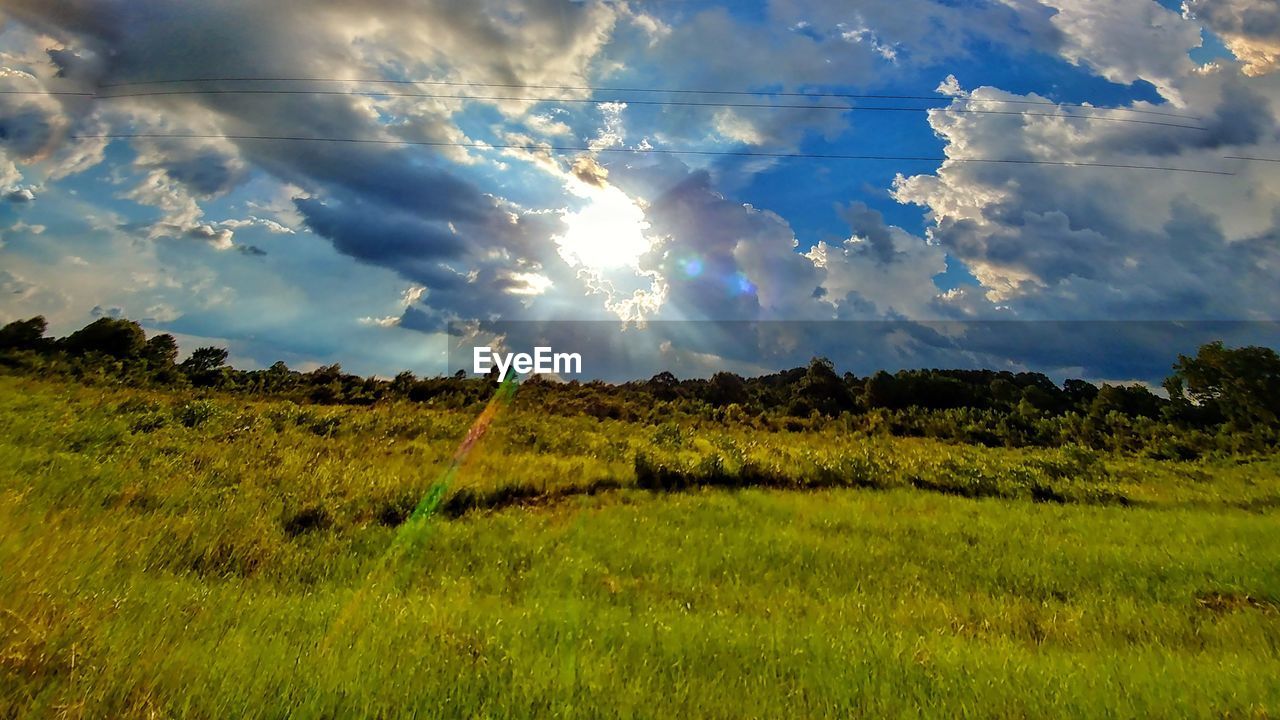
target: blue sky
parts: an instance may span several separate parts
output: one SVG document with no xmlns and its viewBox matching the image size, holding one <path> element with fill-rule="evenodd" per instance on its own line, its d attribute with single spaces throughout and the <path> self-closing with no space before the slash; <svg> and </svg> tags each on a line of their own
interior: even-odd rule
<svg viewBox="0 0 1280 720">
<path fill-rule="evenodd" d="M 1226 156 L 1280 157 L 1275 104 L 1280 98 L 1280 9 L 1270 0 L 905 0 L 856 3 L 792 0 L 751 3 L 528 0 L 517 2 L 319 2 L 169 4 L 14 0 L 0 15 L 0 321 L 43 314 L 61 334 L 108 313 L 177 335 L 183 347 L 223 344 L 240 366 L 341 364 L 362 374 L 443 371 L 448 325 L 467 325 L 478 343 L 496 320 L 924 321 L 937 320 L 1276 320 L 1280 246 L 1280 164 L 1226 160 Z M 840 105 L 843 98 L 650 92 L 657 89 L 929 96 L 936 100 L 857 99 L 854 106 L 933 108 L 929 113 L 738 107 L 730 104 Z M 1056 368 L 1012 338 L 982 361 L 1104 379 L 1119 367 L 1073 360 Z M 713 153 L 854 155 L 953 158 L 946 162 L 796 159 Z M 718 353 L 676 342 L 663 361 L 713 369 Z M 881 349 L 886 367 L 928 356 L 907 346 Z M 381 144 L 262 140 L 247 135 L 365 139 Z M 1098 163 L 1209 170 L 1232 175 L 1089 167 Z M 1078 167 L 963 162 L 975 159 L 1078 163 Z M 387 92 L 542 100 L 387 97 Z M 426 80 L 437 85 L 378 84 L 375 80 Z M 189 82 L 124 87 L 141 79 Z M 771 369 L 764 348 L 751 370 Z M 259 78 L 196 84 L 191 78 Z M 1114 120 L 1191 124 L 1195 129 Z M 540 145 L 584 149 L 542 153 Z"/>
</svg>

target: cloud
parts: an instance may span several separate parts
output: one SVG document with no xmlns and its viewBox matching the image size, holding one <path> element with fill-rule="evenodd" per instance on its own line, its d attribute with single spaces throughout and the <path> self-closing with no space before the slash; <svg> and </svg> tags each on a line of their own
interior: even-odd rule
<svg viewBox="0 0 1280 720">
<path fill-rule="evenodd" d="M 0 94 L 0 151 L 20 159 L 34 159 L 51 151 L 66 131 L 68 124 L 57 102 L 47 95 Z M 7 77 L 0 76 L 0 89 L 11 89 L 17 92 L 39 91 L 39 86 L 29 82 L 23 77 L 11 75 Z"/>
<path fill-rule="evenodd" d="M 239 156 L 234 146 L 225 141 L 205 141 L 197 142 L 173 140 L 142 139 L 133 143 L 138 153 L 134 165 L 147 170 L 154 168 L 162 170 L 169 180 L 180 184 L 196 197 L 209 198 L 224 194 L 244 181 L 247 176 L 247 165 Z"/>
<path fill-rule="evenodd" d="M 252 23 L 240 6 L 215 4 L 176 10 L 48 4 L 16 0 L 10 12 L 22 23 L 63 43 L 53 59 L 62 74 L 113 82 L 150 78 L 160 66 L 169 75 L 377 76 L 392 66 L 403 74 L 507 83 L 586 85 L 611 41 L 647 60 L 680 55 L 687 61 L 670 65 L 670 84 L 725 84 L 745 76 L 780 85 L 871 80 L 889 58 L 932 57 L 937 43 L 912 27 L 921 17 L 960 30 L 959 38 L 992 33 L 1016 12 L 996 7 L 964 14 L 944 3 L 915 1 L 903 8 L 869 7 L 853 16 L 814 2 L 778 10 L 813 15 L 813 33 L 782 32 L 776 24 L 751 24 L 721 9 L 695 10 L 685 23 L 670 24 L 623 4 L 587 3 L 566 5 L 543 0 L 460 8 L 446 4 L 411 12 L 389 0 L 355 9 L 332 1 L 299 16 L 293 1 L 253 8 Z M 598 290 L 605 304 L 672 302 L 692 313 L 726 312 L 733 316 L 826 312 L 813 298 L 822 274 L 797 250 L 795 235 L 781 216 L 728 201 L 711 187 L 712 178 L 672 181 L 656 193 L 665 199 L 645 211 L 669 235 L 668 253 L 704 254 L 707 273 L 681 282 L 692 289 L 669 295 L 667 285 L 688 269 L 669 259 L 641 269 L 633 279 L 576 274 L 553 251 L 562 230 L 555 218 L 528 213 L 483 190 L 456 165 L 476 161 L 467 150 L 402 149 L 393 146 L 237 140 L 196 141 L 134 141 L 141 179 L 125 196 L 163 211 L 151 235 L 184 234 L 229 247 L 235 223 L 207 224 L 202 203 L 240 187 L 252 168 L 300 190 L 293 204 L 310 231 L 328 239 L 339 252 L 432 288 L 431 300 L 446 314 L 480 308 L 529 308 L 491 300 L 494 294 L 530 296 L 530 277 L 547 278 L 546 288 Z M 112 100 L 109 111 L 144 130 L 207 134 L 357 137 L 375 140 L 461 141 L 469 137 L 458 124 L 462 103 L 428 99 L 292 95 L 287 97 L 220 95 Z M 847 126 L 839 114 L 805 109 L 748 113 L 669 108 L 662 111 L 665 141 L 704 137 L 712 119 L 723 141 L 769 146 L 793 146 L 813 130 L 832 138 Z M 571 124 L 526 102 L 493 101 L 496 110 L 544 133 L 564 134 Z M 625 103 L 603 103 L 591 147 L 617 148 L 626 142 Z M 583 158 L 569 169 L 576 181 L 602 188 L 613 179 L 616 165 Z M 1001 35 L 1012 43 L 1043 31 L 1023 28 Z M 873 232 L 870 245 L 883 253 L 890 243 Z M 225 37 L 236 37 L 238 53 L 223 53 Z M 543 292 L 539 303 L 553 308 L 559 299 Z M 180 49 L 169 40 L 175 32 L 187 39 Z M 722 237 L 726 228 L 739 228 L 741 237 Z M 676 182 L 690 195 L 671 192 Z"/>
<path fill-rule="evenodd" d="M 70 301 L 66 294 L 59 290 L 34 281 L 23 275 L 0 268 L 0 323 L 7 323 L 14 320 L 28 318 L 38 314 L 47 316 L 65 309 Z"/>
<path fill-rule="evenodd" d="M 178 236 L 191 232 L 199 227 L 203 212 L 194 196 L 180 183 L 175 181 L 162 169 L 152 169 L 132 188 L 120 196 L 146 206 L 161 208 L 162 216 L 160 220 L 150 225 L 148 236 L 152 239 Z"/>
<path fill-rule="evenodd" d="M 1176 80 L 1189 72 L 1193 65 L 1187 53 L 1201 44 L 1199 28 L 1176 13 L 1151 0 L 1040 0 L 1043 5 L 1056 11 L 1050 21 L 1061 33 L 1063 41 L 1057 52 L 1072 63 L 1085 63 L 1113 82 L 1128 84 L 1138 80 L 1145 80 L 1155 85 L 1165 97 L 1176 102 L 1181 101 L 1174 87 Z"/>
<path fill-rule="evenodd" d="M 846 320 L 878 320 L 888 318 L 927 319 L 938 314 L 934 308 L 939 292 L 932 278 L 947 269 L 943 249 L 903 230 L 886 224 L 881 214 L 856 201 L 839 211 L 841 216 L 850 226 L 853 234 L 840 245 L 834 247 L 822 241 L 805 254 L 823 273 L 818 299 L 835 307 L 835 317 Z"/>
<path fill-rule="evenodd" d="M 840 210 L 840 215 L 850 226 L 853 232 L 852 241 L 857 241 L 857 246 L 869 248 L 870 253 L 880 264 L 888 264 L 894 261 L 896 253 L 892 236 L 889 228 L 885 226 L 882 214 L 870 208 L 863 202 L 855 202 Z"/>
<path fill-rule="evenodd" d="M 80 54 L 71 49 L 60 47 L 53 47 L 46 50 L 49 59 L 56 68 L 54 78 L 92 81 L 101 75 L 101 63 L 96 57 Z"/>
<path fill-rule="evenodd" d="M 573 175 L 583 182 L 596 187 L 605 187 L 608 176 L 608 170 L 599 164 L 594 157 L 587 155 L 580 155 L 574 159 L 571 168 Z"/>
<path fill-rule="evenodd" d="M 104 307 L 100 305 L 96 305 L 90 310 L 89 315 L 95 318 L 101 318 L 106 317 L 116 319 L 125 317 L 125 312 L 124 308 L 118 306 Z"/>
<path fill-rule="evenodd" d="M 807 252 L 800 248 L 791 224 L 774 212 L 731 201 L 713 188 L 707 171 L 691 171 L 669 158 L 646 168 L 632 167 L 614 174 L 620 186 L 632 193 L 646 195 L 655 187 L 671 187 L 657 195 L 644 211 L 653 235 L 663 239 L 640 268 L 658 273 L 664 284 L 664 308 L 658 318 L 693 320 L 825 320 L 847 317 L 874 319 L 926 314 L 938 291 L 931 278 L 946 269 L 942 249 L 885 222 L 880 214 L 857 202 L 842 210 L 854 234 L 838 248 L 822 243 Z"/>
<path fill-rule="evenodd" d="M 378 209 L 361 199 L 351 199 L 342 203 L 299 198 L 294 203 L 312 231 L 331 240 L 339 251 L 361 260 L 389 266 L 406 271 L 412 266 L 418 267 L 417 273 L 434 281 L 442 281 L 439 262 L 461 258 L 470 251 L 470 245 L 466 238 L 450 230 L 446 222 L 422 218 L 407 212 Z"/>
<path fill-rule="evenodd" d="M 221 221 L 219 225 L 233 230 L 237 230 L 245 228 L 260 227 L 273 234 L 294 234 L 294 230 L 274 220 L 253 216 L 243 219 L 232 219 Z"/>
<path fill-rule="evenodd" d="M 1280 5 L 1270 0 L 1184 0 L 1183 5 L 1184 17 L 1202 22 L 1206 28 L 1218 35 L 1227 47 L 1243 64 L 1242 72 L 1250 76 L 1259 76 L 1273 72 L 1280 66 Z"/>
<path fill-rule="evenodd" d="M 5 10 L 26 27 L 62 43 L 50 57 L 68 78 L 92 65 L 96 81 L 110 83 L 152 78 L 159 69 L 169 77 L 219 75 L 376 76 L 392 66 L 412 76 L 445 76 L 505 83 L 585 83 L 589 64 L 607 41 L 622 9 L 599 3 L 564 4 L 530 0 L 519 7 L 497 2 L 463 9 L 450 3 L 411 9 L 393 0 L 355 7 L 343 2 L 249 6 L 218 4 L 180 8 L 36 3 L 17 0 Z M 337 143 L 296 143 L 240 140 L 204 141 L 142 139 L 131 142 L 142 178 L 125 197 L 163 210 L 152 237 L 202 231 L 202 201 L 228 193 L 244 182 L 251 168 L 301 190 L 309 200 L 309 225 L 334 241 L 340 251 L 370 261 L 406 259 L 405 276 L 422 275 L 423 259 L 388 251 L 388 245 L 407 248 L 403 226 L 415 217 L 424 224 L 427 250 L 452 242 L 439 228 L 450 222 L 466 228 L 481 250 L 510 240 L 515 259 L 528 255 L 522 245 L 536 240 L 523 227 L 511 232 L 507 205 L 463 177 L 440 156 L 461 161 L 466 152 Z M 377 99 L 353 95 L 286 96 L 184 95 L 162 98 L 124 98 L 101 103 L 102 112 L 143 132 L 355 138 L 447 142 L 468 140 L 452 119 L 464 104 L 445 100 Z M 349 207 L 376 217 L 385 213 L 402 227 L 398 239 L 370 248 L 357 247 L 357 218 L 338 218 Z M 52 123 L 32 123 L 16 141 L 25 156 L 49 145 L 48 134 L 35 131 Z M 531 103 L 488 102 L 508 114 L 525 114 Z M 235 38 L 237 53 L 225 53 L 227 37 Z M 626 10 L 632 21 L 643 22 L 644 15 Z M 492 243 L 477 239 L 481 232 L 496 236 Z"/>
<path fill-rule="evenodd" d="M 359 324 L 387 328 L 400 326 L 401 318 L 396 316 L 385 316 L 383 317 L 363 317 L 358 320 Z"/>
<path fill-rule="evenodd" d="M 225 250 L 233 247 L 233 231 L 225 228 L 215 228 L 207 224 L 200 224 L 186 230 L 185 235 L 190 238 L 204 241 L 217 250 Z"/>
<path fill-rule="evenodd" d="M 1053 108 L 1074 117 L 980 116 L 940 108 L 927 119 L 950 156 L 1153 164 L 1235 169 L 1237 179 L 952 162 L 896 182 L 893 196 L 927 214 L 927 235 L 893 226 L 877 209 L 844 197 L 838 210 L 793 226 L 795 206 L 767 194 L 771 159 L 722 160 L 588 153 L 571 159 L 546 151 L 445 146 L 491 142 L 589 145 L 593 148 L 785 149 L 858 141 L 849 115 L 808 108 L 756 110 L 609 102 L 594 104 L 360 95 L 172 95 L 91 102 L 45 95 L 0 97 L 0 191 L 39 194 L 32 218 L 63 217 L 40 239 L 42 248 L 115 268 L 111 275 L 172 279 L 74 292 L 74 307 L 170 308 L 150 314 L 203 336 L 236 338 L 259 354 L 280 350 L 313 359 L 343 355 L 325 323 L 338 315 L 350 337 L 417 344 L 455 320 L 631 317 L 866 321 L 899 318 L 1267 316 L 1276 309 L 1264 281 L 1276 272 L 1280 167 L 1223 161 L 1228 154 L 1278 157 L 1268 8 L 1261 0 L 1190 0 L 1184 18 L 1148 0 L 1006 0 L 978 3 L 926 0 L 855 3 L 778 0 L 756 14 L 698 4 L 534 1 L 406 4 L 400 0 L 183 4 L 11 0 L 5 5 L 3 88 L 63 89 L 168 77 L 265 75 L 346 79 L 321 86 L 331 91 L 388 90 L 358 78 L 418 78 L 469 83 L 803 89 L 889 87 L 978 62 L 1018 62 L 1040 52 L 1119 83 L 1146 81 L 1202 119 L 1206 130 L 1086 121 L 1087 108 Z M 1199 44 L 1200 23 L 1222 36 L 1244 63 L 1197 68 L 1186 53 Z M 748 358 L 726 338 L 671 337 L 671 357 Z M 88 270 L 35 272 L 29 258 L 21 275 L 42 288 L 88 282 Z M 940 293 L 934 280 L 951 255 L 981 283 Z M 951 76 L 940 88 L 957 98 L 1045 101 L 987 86 L 967 91 Z M 80 136 L 114 132 L 244 136 L 240 139 L 138 139 L 114 143 Z M 57 182 L 109 160 L 109 184 Z M 815 245 L 814 225 L 839 218 L 850 228 Z M 423 87 L 422 93 L 519 95 L 503 89 Z M 61 226 L 79 217 L 95 218 L 83 238 Z M 921 331 L 903 341 L 927 348 L 940 341 Z M 1135 101 L 1133 109 L 1169 112 L 1171 107 Z M 91 249 L 108 238 L 116 259 Z M 270 332 L 283 339 L 269 348 L 256 340 Z M 275 135 L 328 140 L 300 142 L 263 139 Z M 402 300 L 377 294 L 408 285 Z M 190 240 L 237 253 L 207 253 Z M 226 83 L 209 89 L 278 87 Z"/>
<path fill-rule="evenodd" d="M 1022 318 L 1133 319 L 1175 319 L 1268 318 L 1280 315 L 1280 303 L 1267 290 L 1280 263 L 1280 218 L 1274 193 L 1254 190 L 1275 169 L 1246 167 L 1242 178 L 1166 174 L 1157 182 L 1136 182 L 1131 170 L 946 163 L 936 174 L 899 177 L 894 192 L 897 200 L 926 208 L 933 223 L 928 236 L 973 271 L 989 301 L 1011 309 Z M 1141 164 L 1171 163 L 1186 167 L 1223 167 L 1221 155 L 1257 152 L 1258 142 L 1276 151 L 1274 132 L 1221 132 L 1209 143 L 1203 133 L 1174 134 L 1164 128 L 1132 125 L 1121 128 L 1053 119 L 957 115 L 943 108 L 930 114 L 930 121 L 952 155 Z M 1251 85 L 1241 86 L 1237 75 L 1189 75 L 1174 88 L 1190 97 L 1222 97 L 1225 108 L 1237 97 L 1263 91 Z M 967 295 L 941 299 L 964 301 L 966 313 L 981 312 Z M 1233 138 L 1246 144 L 1232 147 Z"/>
<path fill-rule="evenodd" d="M 32 202 L 36 196 L 32 188 L 28 187 L 23 187 L 7 191 L 3 195 L 3 199 L 8 202 L 15 204 L 24 204 Z"/>
<path fill-rule="evenodd" d="M 47 226 L 39 224 L 30 224 L 20 221 L 11 226 L 10 230 L 17 232 L 30 232 L 31 234 L 38 235 L 42 234 L 47 230 Z"/>
<path fill-rule="evenodd" d="M 715 112 L 714 119 L 714 127 L 719 134 L 730 140 L 749 145 L 760 145 L 765 143 L 765 137 L 760 130 L 756 128 L 755 124 L 728 108 Z"/>
</svg>

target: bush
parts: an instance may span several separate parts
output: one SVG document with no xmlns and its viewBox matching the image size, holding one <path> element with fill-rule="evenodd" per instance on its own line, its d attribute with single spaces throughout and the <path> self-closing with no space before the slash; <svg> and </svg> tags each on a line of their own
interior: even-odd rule
<svg viewBox="0 0 1280 720">
<path fill-rule="evenodd" d="M 210 400 L 194 400 L 182 405 L 175 414 L 176 419 L 187 428 L 196 428 L 202 426 L 217 414 L 219 408 Z"/>
</svg>

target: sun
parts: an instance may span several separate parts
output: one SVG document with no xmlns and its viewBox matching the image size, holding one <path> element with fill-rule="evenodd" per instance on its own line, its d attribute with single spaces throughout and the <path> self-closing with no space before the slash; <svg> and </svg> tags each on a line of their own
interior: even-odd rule
<svg viewBox="0 0 1280 720">
<path fill-rule="evenodd" d="M 653 247 L 651 241 L 644 236 L 650 224 L 645 220 L 643 210 L 626 193 L 610 185 L 599 186 L 586 183 L 575 183 L 571 190 L 587 202 L 576 211 L 565 211 L 562 217 L 567 230 L 555 239 L 562 257 L 572 266 L 599 272 L 627 268 L 637 268 L 640 258 Z"/>
</svg>

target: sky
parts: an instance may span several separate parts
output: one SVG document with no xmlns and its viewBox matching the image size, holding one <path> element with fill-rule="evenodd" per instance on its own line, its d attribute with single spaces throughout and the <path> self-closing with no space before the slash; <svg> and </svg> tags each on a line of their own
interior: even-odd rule
<svg viewBox="0 0 1280 720">
<path fill-rule="evenodd" d="M 843 369 L 938 364 L 996 366 L 1102 379 L 1141 375 L 1124 355 L 1172 356 L 1191 350 L 1192 336 L 1136 330 L 1150 323 L 1236 322 L 1246 338 L 1274 332 L 1280 313 L 1280 161 L 1280 48 L 1280 6 L 1272 0 L 772 0 L 765 2 L 542 0 L 450 2 L 299 0 L 184 3 L 149 0 L 6 0 L 0 7 L 0 322 L 42 314 L 60 335 L 102 316 L 127 317 L 177 337 L 186 352 L 200 345 L 227 346 L 237 367 L 265 367 L 280 359 L 301 370 L 336 362 L 359 374 L 444 373 L 450 350 L 483 340 L 518 346 L 510 322 L 590 321 L 666 328 L 658 339 L 646 335 L 637 370 L 764 372 L 822 353 Z M 807 329 L 780 346 L 777 334 L 739 334 L 744 321 Z M 1125 333 L 1124 351 L 1096 350 Z"/>
</svg>

